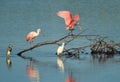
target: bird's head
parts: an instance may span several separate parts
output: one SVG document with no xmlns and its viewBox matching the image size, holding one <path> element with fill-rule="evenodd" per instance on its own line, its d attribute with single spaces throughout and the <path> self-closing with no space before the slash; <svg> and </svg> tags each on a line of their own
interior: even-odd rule
<svg viewBox="0 0 120 82">
<path fill-rule="evenodd" d="M 80 26 L 80 23 L 79 22 L 75 23 L 79 26 Z"/>
<path fill-rule="evenodd" d="M 13 47 L 12 44 L 10 44 L 7 46 L 12 48 Z"/>
<path fill-rule="evenodd" d="M 63 41 L 62 45 L 64 46 L 65 44 Z"/>
<path fill-rule="evenodd" d="M 83 29 L 80 24 L 79 22 L 75 24 L 80 28 L 81 31 Z"/>
<path fill-rule="evenodd" d="M 43 31 L 39 28 L 38 30 L 37 28 L 37 32 L 39 32 L 39 33 Z"/>
</svg>

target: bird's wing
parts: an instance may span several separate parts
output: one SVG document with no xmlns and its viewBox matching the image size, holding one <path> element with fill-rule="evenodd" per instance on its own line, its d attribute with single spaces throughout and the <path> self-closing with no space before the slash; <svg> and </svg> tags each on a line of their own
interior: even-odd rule
<svg viewBox="0 0 120 82">
<path fill-rule="evenodd" d="M 32 39 L 36 37 L 36 32 L 32 31 L 34 32 L 27 33 L 29 34 L 26 36 L 26 41 L 32 40 Z"/>
<path fill-rule="evenodd" d="M 79 14 L 76 14 L 73 18 L 73 20 L 78 21 L 76 20 L 80 20 L 80 18 Z"/>
<path fill-rule="evenodd" d="M 64 18 L 66 26 L 67 25 L 69 25 L 72 19 L 72 15 L 70 11 L 60 11 L 56 13 L 58 14 L 57 15 L 63 18 Z"/>
</svg>

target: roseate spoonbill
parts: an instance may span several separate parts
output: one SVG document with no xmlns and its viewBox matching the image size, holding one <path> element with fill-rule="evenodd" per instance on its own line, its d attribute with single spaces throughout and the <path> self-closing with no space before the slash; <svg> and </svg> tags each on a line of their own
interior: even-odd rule
<svg viewBox="0 0 120 82">
<path fill-rule="evenodd" d="M 26 35 L 26 40 L 27 42 L 30 41 L 30 44 L 33 43 L 34 40 L 33 39 L 39 35 L 39 34 L 42 30 L 41 29 L 37 29 L 37 32 L 33 31 L 28 33 L 27 37 Z"/>
<path fill-rule="evenodd" d="M 9 56 L 10 56 L 10 55 L 12 51 L 12 45 L 10 43 L 6 51 L 6 55 Z"/>
<path fill-rule="evenodd" d="M 77 20 L 80 20 L 80 18 L 79 14 L 76 14 L 76 15 L 72 17 L 72 15 L 70 11 L 58 11 L 57 14 L 59 16 L 62 18 L 64 18 L 66 26 L 66 29 L 71 31 L 75 28 L 73 27 L 76 26 L 76 25 L 80 27 L 81 30 L 83 28 L 81 28 L 79 23 L 76 23 Z"/>
<path fill-rule="evenodd" d="M 57 55 L 60 56 L 62 55 L 60 54 L 62 54 L 64 49 L 65 43 L 63 41 L 62 45 L 59 46 L 57 50 Z"/>
</svg>

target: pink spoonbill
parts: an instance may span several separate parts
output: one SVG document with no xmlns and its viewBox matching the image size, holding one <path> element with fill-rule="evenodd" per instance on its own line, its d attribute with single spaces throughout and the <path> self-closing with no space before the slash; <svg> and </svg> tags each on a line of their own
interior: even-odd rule
<svg viewBox="0 0 120 82">
<path fill-rule="evenodd" d="M 65 20 L 66 28 L 68 30 L 72 31 L 73 30 L 75 26 L 79 26 L 81 30 L 80 24 L 75 21 L 81 20 L 80 19 L 80 18 L 79 14 L 77 14 L 74 16 L 73 17 L 70 11 L 59 11 L 58 10 L 57 15 Z"/>
<path fill-rule="evenodd" d="M 26 40 L 27 42 L 30 41 L 30 44 L 33 43 L 35 37 L 37 37 L 42 30 L 41 29 L 37 29 L 37 32 L 33 31 L 28 33 L 27 37 L 26 35 Z"/>
</svg>

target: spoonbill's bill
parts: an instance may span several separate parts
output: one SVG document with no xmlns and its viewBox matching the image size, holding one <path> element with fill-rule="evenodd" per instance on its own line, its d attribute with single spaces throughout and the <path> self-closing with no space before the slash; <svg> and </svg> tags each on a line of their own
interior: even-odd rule
<svg viewBox="0 0 120 82">
<path fill-rule="evenodd" d="M 10 43 L 6 51 L 6 55 L 9 56 L 10 56 L 10 55 L 12 51 L 12 45 Z"/>
<path fill-rule="evenodd" d="M 72 31 L 77 24 L 80 28 L 81 30 L 80 24 L 75 22 L 81 19 L 80 18 L 79 14 L 77 14 L 74 16 L 73 17 L 70 11 L 58 11 L 57 14 L 59 17 L 64 18 L 66 26 L 67 31 L 68 30 L 71 30 Z"/>
<path fill-rule="evenodd" d="M 64 49 L 65 43 L 63 41 L 62 45 L 59 46 L 57 50 L 57 56 L 61 56 L 61 54 L 62 54 Z"/>
<path fill-rule="evenodd" d="M 41 29 L 37 29 L 37 32 L 33 31 L 28 33 L 27 37 L 26 35 L 26 40 L 27 42 L 30 41 L 30 44 L 33 43 L 35 37 L 37 37 L 42 30 Z"/>
</svg>

